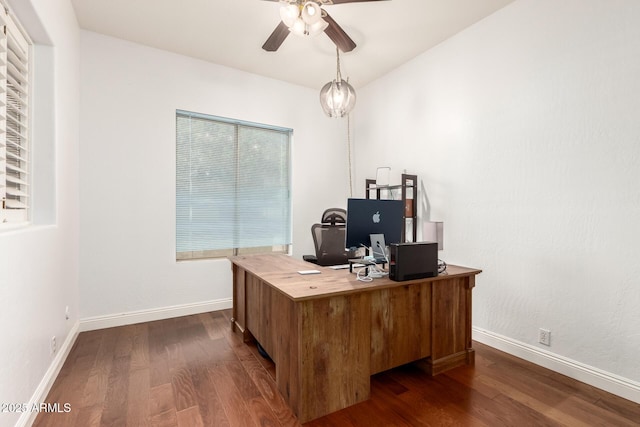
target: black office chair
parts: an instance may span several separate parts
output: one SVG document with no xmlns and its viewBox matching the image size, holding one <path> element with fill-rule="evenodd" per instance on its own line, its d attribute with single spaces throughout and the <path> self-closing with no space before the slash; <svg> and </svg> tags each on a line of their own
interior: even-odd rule
<svg viewBox="0 0 640 427">
<path fill-rule="evenodd" d="M 304 255 L 303 260 L 323 266 L 339 265 L 348 263 L 349 254 L 345 249 L 346 221 L 346 210 L 341 208 L 331 208 L 324 211 L 320 224 L 314 224 L 311 229 L 315 247 L 316 255 Z"/>
</svg>

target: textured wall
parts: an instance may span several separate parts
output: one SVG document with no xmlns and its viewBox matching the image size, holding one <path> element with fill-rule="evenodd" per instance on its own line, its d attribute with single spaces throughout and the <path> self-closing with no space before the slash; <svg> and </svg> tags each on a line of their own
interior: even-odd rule
<svg viewBox="0 0 640 427">
<path fill-rule="evenodd" d="M 519 0 L 361 90 L 355 128 L 357 183 L 375 175 L 375 166 L 390 166 L 397 175 L 404 169 L 419 176 L 423 190 L 419 216 L 445 221 L 444 260 L 483 269 L 474 294 L 474 325 L 517 341 L 544 348 L 556 354 L 635 381 L 640 381 L 640 366 L 637 353 L 640 346 L 640 265 L 637 246 L 640 239 L 640 52 L 640 3 L 634 0 L 601 1 L 597 0 Z M 540 327 L 552 330 L 551 348 L 536 343 Z"/>
</svg>

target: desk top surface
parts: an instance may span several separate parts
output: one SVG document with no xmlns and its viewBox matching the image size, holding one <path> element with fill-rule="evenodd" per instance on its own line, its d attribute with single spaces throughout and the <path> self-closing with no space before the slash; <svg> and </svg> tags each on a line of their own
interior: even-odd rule
<svg viewBox="0 0 640 427">
<path fill-rule="evenodd" d="M 257 276 L 293 300 L 301 300 L 325 297 L 342 294 L 359 292 L 408 285 L 416 283 L 441 281 L 457 277 L 475 276 L 483 270 L 452 265 L 448 265 L 446 273 L 437 277 L 398 282 L 385 277 L 368 282 L 357 281 L 355 270 L 351 274 L 348 269 L 336 270 L 326 267 L 319 266 L 282 254 L 264 254 L 260 255 L 235 256 L 229 258 L 232 263 Z M 311 269 L 320 270 L 319 274 L 302 275 L 297 272 Z"/>
</svg>

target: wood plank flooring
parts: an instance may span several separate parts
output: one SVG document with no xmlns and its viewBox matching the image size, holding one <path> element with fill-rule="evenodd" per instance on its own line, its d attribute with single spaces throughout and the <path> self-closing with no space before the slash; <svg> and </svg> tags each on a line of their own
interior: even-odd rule
<svg viewBox="0 0 640 427">
<path fill-rule="evenodd" d="M 275 387 L 275 365 L 259 355 L 255 346 L 242 343 L 240 336 L 230 332 L 230 310 L 81 333 L 48 396 L 47 403 L 71 404 L 70 413 L 40 413 L 33 426 L 89 427 L 94 426 L 300 426 Z M 411 364 L 372 376 L 372 395 L 370 400 L 305 424 L 309 426 L 584 426 L 640 426 L 640 405 L 620 398 L 475 342 L 476 366 L 458 368 L 431 378 Z"/>
</svg>

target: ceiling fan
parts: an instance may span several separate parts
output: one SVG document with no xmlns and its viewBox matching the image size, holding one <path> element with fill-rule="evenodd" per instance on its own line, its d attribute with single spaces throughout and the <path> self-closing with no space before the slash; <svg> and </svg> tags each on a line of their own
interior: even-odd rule
<svg viewBox="0 0 640 427">
<path fill-rule="evenodd" d="M 302 35 L 312 35 L 324 31 L 328 36 L 342 52 L 351 52 L 357 45 L 336 22 L 321 6 L 370 1 L 385 1 L 383 0 L 265 0 L 283 3 L 280 13 L 282 20 L 266 41 L 262 47 L 265 51 L 276 51 L 291 32 Z"/>
</svg>

